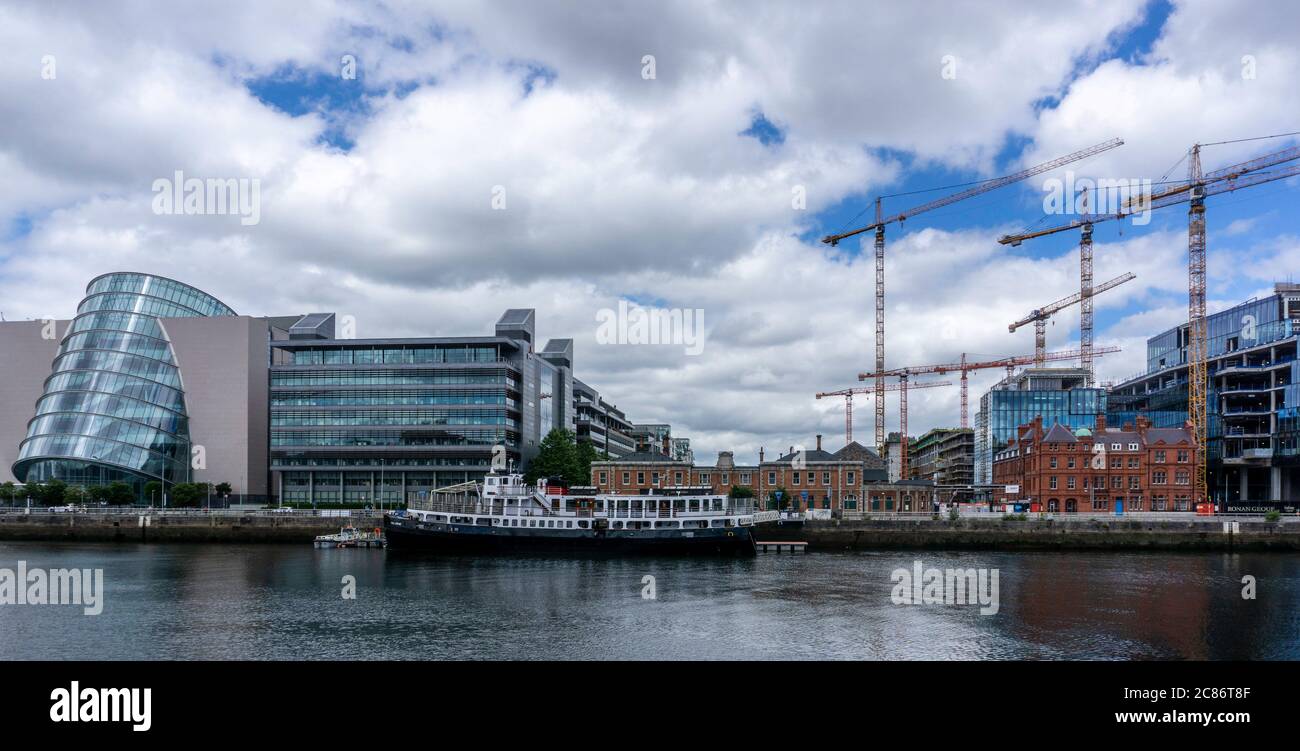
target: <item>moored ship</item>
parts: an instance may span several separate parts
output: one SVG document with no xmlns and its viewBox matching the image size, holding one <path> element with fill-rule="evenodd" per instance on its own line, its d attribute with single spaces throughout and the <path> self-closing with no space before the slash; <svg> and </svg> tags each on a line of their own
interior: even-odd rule
<svg viewBox="0 0 1300 751">
<path fill-rule="evenodd" d="M 674 487 L 639 495 L 604 494 L 591 487 L 567 488 L 553 481 L 541 480 L 529 486 L 520 473 L 492 473 L 481 482 L 436 490 L 428 500 L 414 501 L 409 509 L 387 513 L 383 519 L 389 547 L 452 551 L 461 550 L 520 550 L 619 553 L 723 553 L 751 555 L 756 551 L 752 531 L 764 512 L 757 512 L 752 499 L 735 499 L 712 493 L 710 488 Z"/>
</svg>

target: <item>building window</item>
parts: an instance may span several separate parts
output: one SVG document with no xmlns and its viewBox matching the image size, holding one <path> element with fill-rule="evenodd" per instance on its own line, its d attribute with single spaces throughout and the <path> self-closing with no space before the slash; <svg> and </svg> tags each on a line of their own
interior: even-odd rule
<svg viewBox="0 0 1300 751">
<path fill-rule="evenodd" d="M 659 485 L 660 479 L 659 472 L 655 471 L 651 473 L 651 481 L 652 485 L 657 486 Z"/>
<path fill-rule="evenodd" d="M 1072 457 L 1068 457 L 1067 464 L 1067 468 L 1072 469 L 1076 469 L 1076 462 L 1075 457 L 1071 456 Z"/>
<path fill-rule="evenodd" d="M 720 483 L 724 485 L 730 484 L 729 481 L 729 473 L 725 472 L 720 473 Z"/>
<path fill-rule="evenodd" d="M 599 484 L 603 486 L 607 483 L 607 472 L 601 471 L 598 476 L 599 476 Z"/>
<path fill-rule="evenodd" d="M 1118 451 L 1122 450 L 1122 444 L 1117 442 L 1111 444 L 1111 450 Z"/>
<path fill-rule="evenodd" d="M 630 473 L 626 471 L 622 473 L 622 485 L 630 485 Z"/>
<path fill-rule="evenodd" d="M 1056 476 L 1049 476 L 1049 489 L 1056 490 L 1058 486 L 1058 480 Z"/>
<path fill-rule="evenodd" d="M 1139 443 L 1128 443 L 1128 451 L 1139 451 Z"/>
<path fill-rule="evenodd" d="M 847 471 L 845 477 L 846 475 L 846 485 L 854 485 L 855 481 L 855 472 L 851 471 Z"/>
<path fill-rule="evenodd" d="M 751 477 L 749 472 L 740 472 L 740 484 L 745 485 L 751 485 Z"/>
<path fill-rule="evenodd" d="M 1129 479 L 1129 490 L 1140 490 L 1140 478 L 1137 476 L 1131 476 Z"/>
<path fill-rule="evenodd" d="M 706 472 L 702 472 L 699 476 L 701 485 L 705 485 L 709 484 L 710 480 L 710 473 Z"/>
<path fill-rule="evenodd" d="M 1176 484 L 1181 485 L 1189 485 L 1189 473 L 1183 470 L 1179 470 L 1176 474 Z"/>
<path fill-rule="evenodd" d="M 637 486 L 644 485 L 645 481 L 645 476 L 644 472 L 637 472 Z"/>
<path fill-rule="evenodd" d="M 1076 477 L 1072 475 L 1067 477 L 1067 489 L 1072 490 L 1076 489 Z"/>
<path fill-rule="evenodd" d="M 776 475 L 775 471 L 769 471 L 768 480 L 768 485 L 772 486 L 776 485 Z"/>
<path fill-rule="evenodd" d="M 829 486 L 831 483 L 831 474 L 828 470 L 823 472 L 822 484 Z"/>
<path fill-rule="evenodd" d="M 675 480 L 675 484 L 679 486 L 683 484 L 683 472 L 677 471 L 674 476 Z"/>
<path fill-rule="evenodd" d="M 1165 470 L 1158 470 L 1152 473 L 1152 485 L 1167 485 L 1167 474 Z"/>
<path fill-rule="evenodd" d="M 1058 461 L 1056 457 L 1051 457 L 1049 461 L 1049 469 L 1058 469 Z"/>
<path fill-rule="evenodd" d="M 801 482 L 801 474 L 796 471 L 791 473 L 792 475 L 792 484 L 798 486 Z"/>
<path fill-rule="evenodd" d="M 1157 463 L 1166 463 L 1166 451 L 1162 450 L 1158 450 L 1154 452 L 1155 456 L 1154 461 Z"/>
<path fill-rule="evenodd" d="M 1189 452 L 1185 450 L 1179 450 L 1177 453 L 1177 459 L 1178 463 L 1187 463 L 1189 460 Z"/>
</svg>

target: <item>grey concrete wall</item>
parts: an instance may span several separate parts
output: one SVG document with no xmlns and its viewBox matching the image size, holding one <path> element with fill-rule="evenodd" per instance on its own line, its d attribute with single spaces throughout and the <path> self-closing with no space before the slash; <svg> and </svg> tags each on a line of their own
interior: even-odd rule
<svg viewBox="0 0 1300 751">
<path fill-rule="evenodd" d="M 362 530 L 382 527 L 382 518 L 377 515 L 358 515 L 347 517 L 327 517 L 284 515 L 228 515 L 224 514 L 171 516 L 157 515 L 146 517 L 130 513 L 44 513 L 0 512 L 0 540 L 160 542 L 311 543 L 317 535 L 337 533 L 344 525 L 351 524 Z"/>
<path fill-rule="evenodd" d="M 171 341 L 181 373 L 192 441 L 206 449 L 206 468 L 193 471 L 195 482 L 229 482 L 234 492 L 262 496 L 267 493 L 268 392 L 267 343 L 270 329 L 265 319 L 238 316 L 207 318 L 166 318 L 161 321 Z"/>
<path fill-rule="evenodd" d="M 36 402 L 42 394 L 44 381 L 51 375 L 51 365 L 58 351 L 59 343 L 70 322 L 66 320 L 54 321 L 54 328 L 52 332 L 40 321 L 0 322 L 0 482 L 13 481 L 12 466 L 18 455 L 19 445 L 26 435 L 26 426 L 34 415 Z M 54 338 L 44 338 L 46 333 L 54 333 Z"/>
<path fill-rule="evenodd" d="M 1189 514 L 1187 521 L 1065 519 L 1012 521 L 999 519 L 946 521 L 927 518 L 809 521 L 800 530 L 774 525 L 761 525 L 755 528 L 755 538 L 761 541 L 803 540 L 813 550 L 930 549 L 1050 550 L 1267 550 L 1300 551 L 1300 522 L 1292 520 L 1271 522 L 1261 520 L 1240 521 L 1238 534 L 1224 534 L 1222 519 L 1198 519 Z"/>
</svg>

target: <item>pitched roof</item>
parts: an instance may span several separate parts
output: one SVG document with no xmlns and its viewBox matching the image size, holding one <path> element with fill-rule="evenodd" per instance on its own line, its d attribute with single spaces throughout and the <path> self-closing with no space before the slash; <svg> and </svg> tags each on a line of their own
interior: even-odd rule
<svg viewBox="0 0 1300 751">
<path fill-rule="evenodd" d="M 1077 438 L 1072 431 L 1059 423 L 1055 423 L 1049 431 L 1043 437 L 1042 441 L 1048 443 L 1072 443 L 1077 442 Z"/>
<path fill-rule="evenodd" d="M 874 451 L 856 441 L 852 441 L 833 454 L 837 459 L 863 462 L 867 467 L 873 469 L 885 467 L 885 461 Z"/>
</svg>

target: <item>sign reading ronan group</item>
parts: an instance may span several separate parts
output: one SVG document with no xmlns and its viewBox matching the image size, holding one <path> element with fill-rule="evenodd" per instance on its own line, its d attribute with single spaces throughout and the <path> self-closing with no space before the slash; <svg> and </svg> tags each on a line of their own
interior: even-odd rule
<svg viewBox="0 0 1300 751">
<path fill-rule="evenodd" d="M 1297 513 L 1300 509 L 1300 501 L 1227 501 L 1223 513 L 1266 513 L 1270 511 L 1277 511 L 1283 513 Z"/>
</svg>

